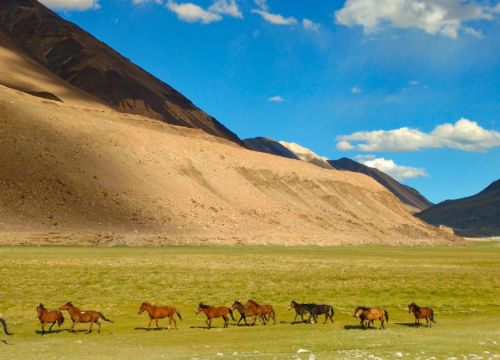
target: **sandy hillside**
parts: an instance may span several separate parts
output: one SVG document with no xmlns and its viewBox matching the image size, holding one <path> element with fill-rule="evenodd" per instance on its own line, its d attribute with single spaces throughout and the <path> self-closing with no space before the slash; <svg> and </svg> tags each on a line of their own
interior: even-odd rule
<svg viewBox="0 0 500 360">
<path fill-rule="evenodd" d="M 324 245 L 369 243 L 390 244 L 462 244 L 462 239 L 442 232 L 411 216 L 398 199 L 378 183 L 366 176 L 349 172 L 325 170 L 313 165 L 244 149 L 229 141 L 209 135 L 200 130 L 177 127 L 139 116 L 82 107 L 42 99 L 0 86 L 0 243 L 141 245 L 200 244 L 313 244 Z"/>
<path fill-rule="evenodd" d="M 333 170 L 334 168 L 325 160 L 309 149 L 301 146 L 301 145 L 294 143 L 289 143 L 282 141 L 278 142 L 290 151 L 303 161 L 310 163 L 323 168 Z"/>
</svg>

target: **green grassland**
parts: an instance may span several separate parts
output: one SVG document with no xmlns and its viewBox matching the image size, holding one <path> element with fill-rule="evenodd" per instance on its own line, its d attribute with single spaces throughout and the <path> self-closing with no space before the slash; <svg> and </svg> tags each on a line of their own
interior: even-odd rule
<svg viewBox="0 0 500 360">
<path fill-rule="evenodd" d="M 498 242 L 483 242 L 471 247 L 427 248 L 371 247 L 200 247 L 154 248 L 36 247 L 0 247 L 0 312 L 7 321 L 13 336 L 0 335 L 1 359 L 107 359 L 111 358 L 130 359 L 206 359 L 225 358 L 288 359 L 295 358 L 308 359 L 309 353 L 296 353 L 300 349 L 308 349 L 319 359 L 445 359 L 475 354 L 485 360 L 497 358 L 500 353 L 500 247 Z M 273 326 L 236 327 L 231 320 L 229 329 L 222 329 L 222 319 L 214 319 L 215 328 L 207 331 L 204 314 L 194 315 L 199 301 L 216 306 L 230 306 L 235 299 L 244 302 L 250 298 L 262 304 L 272 304 L 276 308 L 278 324 Z M 101 335 L 94 331 L 86 336 L 87 324 L 79 324 L 77 335 L 67 332 L 71 324 L 68 313 L 61 333 L 52 332 L 42 337 L 35 307 L 40 303 L 52 310 L 68 301 L 84 310 L 99 310 L 116 323 L 103 322 Z M 184 320 L 178 322 L 180 330 L 146 332 L 148 316 L 136 314 L 143 301 L 179 308 Z M 331 304 L 335 309 L 334 324 L 291 324 L 295 313 L 285 310 L 291 300 Z M 357 305 L 385 308 L 389 314 L 389 323 L 384 330 L 362 330 L 357 319 L 351 316 Z M 434 308 L 437 323 L 431 328 L 413 326 L 413 316 L 406 311 L 410 302 Z M 168 321 L 162 320 L 159 325 L 168 326 Z"/>
</svg>

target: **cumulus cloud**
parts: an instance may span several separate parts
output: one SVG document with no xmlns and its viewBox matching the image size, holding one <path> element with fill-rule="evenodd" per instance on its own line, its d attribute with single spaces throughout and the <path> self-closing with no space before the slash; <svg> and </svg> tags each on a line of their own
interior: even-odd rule
<svg viewBox="0 0 500 360">
<path fill-rule="evenodd" d="M 359 154 L 354 157 L 354 159 L 359 160 L 371 160 L 376 158 L 376 156 L 374 155 L 369 154 L 365 155 Z"/>
<path fill-rule="evenodd" d="M 425 133 L 419 130 L 406 127 L 394 130 L 387 131 L 383 130 L 367 132 L 359 132 L 349 135 L 338 136 L 335 140 L 340 142 L 336 145 L 338 150 L 350 150 L 355 147 L 358 151 L 373 152 L 407 152 L 418 151 L 422 148 L 448 148 L 457 149 L 470 152 L 486 152 L 487 148 L 500 147 L 500 132 L 484 129 L 475 122 L 465 119 L 461 119 L 454 124 L 446 123 L 448 124 L 438 125 L 431 133 Z M 348 141 L 355 142 L 363 142 L 354 146 Z"/>
<path fill-rule="evenodd" d="M 370 34 L 378 31 L 386 25 L 398 28 L 417 28 L 433 35 L 440 34 L 454 39 L 458 37 L 458 31 L 464 22 L 483 19 L 491 20 L 493 16 L 491 14 L 492 10 L 487 8 L 478 6 L 475 1 L 451 0 L 347 0 L 342 9 L 335 12 L 336 22 L 350 27 L 358 25 L 363 27 L 365 33 Z"/>
<path fill-rule="evenodd" d="M 352 89 L 352 93 L 360 93 L 363 91 L 357 87 L 353 87 Z"/>
<path fill-rule="evenodd" d="M 313 31 L 319 33 L 319 30 L 320 24 L 315 23 L 312 21 L 307 19 L 303 19 L 303 25 L 304 29 Z"/>
<path fill-rule="evenodd" d="M 166 6 L 168 9 L 177 14 L 177 16 L 179 19 L 190 23 L 199 22 L 206 24 L 216 21 L 222 20 L 222 16 L 218 14 L 207 11 L 200 7 L 194 4 L 190 3 L 186 3 L 178 4 L 170 0 L 169 0 Z"/>
<path fill-rule="evenodd" d="M 274 96 L 276 97 L 272 97 L 268 99 L 269 101 L 276 102 L 282 102 L 285 100 L 280 96 Z"/>
<path fill-rule="evenodd" d="M 76 10 L 84 11 L 90 9 L 98 9 L 101 7 L 98 3 L 99 0 L 39 0 L 39 2 L 52 9 Z"/>
<path fill-rule="evenodd" d="M 159 4 L 162 4 L 162 1 L 160 0 L 132 0 L 132 3 L 135 4 L 143 4 L 149 2 L 155 2 Z"/>
<path fill-rule="evenodd" d="M 252 9 L 251 12 L 256 13 L 260 15 L 268 22 L 278 25 L 290 25 L 297 24 L 297 20 L 293 17 L 284 18 L 282 15 L 269 13 L 269 8 L 265 0 L 254 0 L 255 4 L 260 8 L 258 9 Z"/>
<path fill-rule="evenodd" d="M 215 2 L 208 9 L 209 12 L 228 15 L 237 18 L 243 19 L 243 16 L 238 7 L 235 1 L 236 0 L 219 0 Z"/>
<path fill-rule="evenodd" d="M 376 158 L 372 160 L 358 160 L 358 162 L 372 168 L 375 168 L 387 174 L 398 181 L 403 181 L 406 179 L 419 177 L 417 176 L 429 177 L 429 176 L 424 168 L 417 168 L 406 166 L 400 166 L 396 164 L 393 160 L 387 160 L 383 158 Z"/>
<path fill-rule="evenodd" d="M 417 81 L 409 81 L 409 83 L 408 81 L 409 85 L 414 86 L 418 85 L 420 83 Z"/>
<path fill-rule="evenodd" d="M 472 28 L 466 27 L 464 29 L 465 33 L 478 38 L 482 38 L 482 31 L 480 30 L 476 30 Z"/>
</svg>

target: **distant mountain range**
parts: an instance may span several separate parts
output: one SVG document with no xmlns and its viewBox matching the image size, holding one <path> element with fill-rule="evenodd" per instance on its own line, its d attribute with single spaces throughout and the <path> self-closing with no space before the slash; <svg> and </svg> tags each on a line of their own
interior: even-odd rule
<svg viewBox="0 0 500 360">
<path fill-rule="evenodd" d="M 355 172 L 364 174 L 374 179 L 390 191 L 403 202 L 413 215 L 434 205 L 429 201 L 415 189 L 405 185 L 401 184 L 388 175 L 374 168 L 372 168 L 347 158 L 343 158 L 339 160 L 325 160 L 310 150 L 294 143 L 278 142 L 271 138 L 260 138 L 245 139 L 244 141 L 248 147 L 254 150 L 284 157 L 298 159 L 328 169 Z"/>
<path fill-rule="evenodd" d="M 428 223 L 436 226 L 443 225 L 450 227 L 459 232 L 464 232 L 471 235 L 484 236 L 500 236 L 500 179 L 490 185 L 478 194 L 458 200 L 447 200 L 415 215 L 417 217 Z"/>
<path fill-rule="evenodd" d="M 210 134 L 224 138 L 244 146 L 243 142 L 232 132 L 214 118 L 198 108 L 189 100 L 173 88 L 142 69 L 76 25 L 65 20 L 35 0 L 2 0 L 0 4 L 0 32 L 5 40 L 7 35 L 17 43 L 11 45 L 20 47 L 41 65 L 72 85 L 101 100 L 121 112 L 141 115 L 175 125 L 201 129 Z M 16 88 L 15 84 L 2 83 L 0 78 L 0 84 Z M 52 94 L 60 98 L 59 94 Z"/>
</svg>

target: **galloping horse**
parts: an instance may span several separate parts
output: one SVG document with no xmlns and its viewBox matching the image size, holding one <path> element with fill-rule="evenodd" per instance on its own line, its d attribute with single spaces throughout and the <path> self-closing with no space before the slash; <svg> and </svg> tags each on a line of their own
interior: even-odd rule
<svg viewBox="0 0 500 360">
<path fill-rule="evenodd" d="M 408 313 L 413 312 L 415 317 L 415 322 L 419 327 L 420 325 L 420 320 L 421 318 L 425 318 L 427 323 L 426 327 L 432 326 L 432 322 L 436 323 L 433 318 L 434 313 L 432 309 L 425 307 L 420 307 L 415 304 L 416 303 L 412 303 L 408 305 L 409 311 L 410 312 Z"/>
<path fill-rule="evenodd" d="M 326 324 L 326 323 L 329 317 L 332 323 L 334 323 L 333 319 L 334 311 L 333 307 L 329 305 L 314 305 L 309 309 L 310 315 L 308 322 L 309 322 L 311 317 L 311 315 L 316 322 L 317 322 L 317 316 L 323 314 L 325 315 L 325 322 L 322 324 Z"/>
<path fill-rule="evenodd" d="M 305 314 L 309 314 L 310 312 L 310 308 L 311 308 L 316 305 L 314 304 L 301 304 L 294 301 L 291 301 L 287 309 L 289 311 L 293 309 L 294 309 L 296 313 L 293 323 L 295 323 L 297 316 L 300 315 L 302 319 L 302 322 L 305 322 L 303 316 Z"/>
<path fill-rule="evenodd" d="M 384 315 L 388 324 L 388 314 L 386 310 L 380 309 L 374 309 L 360 306 L 356 308 L 353 316 L 361 319 L 361 324 L 365 329 L 370 327 L 370 323 L 373 324 L 374 320 L 381 320 L 381 327 L 380 329 L 384 328 Z M 367 321 L 366 328 L 365 325 L 365 321 Z"/>
<path fill-rule="evenodd" d="M 8 333 L 7 329 L 7 325 L 4 319 L 0 318 L 0 323 L 2 324 L 4 331 L 6 335 L 13 335 L 9 333 Z"/>
<path fill-rule="evenodd" d="M 95 322 L 99 327 L 98 333 L 100 334 L 101 324 L 98 320 L 100 318 L 108 322 L 114 323 L 105 317 L 102 313 L 95 311 L 83 311 L 73 306 L 72 302 L 69 302 L 59 308 L 59 310 L 67 310 L 73 322 L 70 331 L 77 332 L 74 328 L 76 324 L 80 322 L 82 323 L 86 323 L 90 322 L 90 326 L 86 334 L 90 333 L 93 325 Z"/>
<path fill-rule="evenodd" d="M 246 325 L 250 326 L 246 321 L 246 317 L 251 317 L 255 315 L 251 309 L 250 308 L 246 308 L 244 305 L 237 301 L 235 301 L 232 306 L 230 310 L 238 310 L 241 316 L 237 324 L 238 326 L 242 319 L 243 319 Z M 263 315 L 263 316 L 267 323 L 267 320 L 266 315 Z"/>
<path fill-rule="evenodd" d="M 164 318 L 169 317 L 169 325 L 167 331 L 170 329 L 172 320 L 174 321 L 175 328 L 178 329 L 176 322 L 174 318 L 174 314 L 178 314 L 177 315 L 181 321 L 182 319 L 181 315 L 178 310 L 172 307 L 160 307 L 152 305 L 146 302 L 143 302 L 140 309 L 139 308 L 138 314 L 142 314 L 141 313 L 146 310 L 148 312 L 150 319 L 148 327 L 149 332 L 151 323 L 155 318 L 156 322 L 156 326 L 161 329 L 158 324 L 158 320 Z"/>
<path fill-rule="evenodd" d="M 213 307 L 205 305 L 204 306 L 201 302 L 195 314 L 199 314 L 200 312 L 204 312 L 207 317 L 206 323 L 211 329 L 211 323 L 213 318 L 223 317 L 224 321 L 224 328 L 227 328 L 229 320 L 228 312 L 234 322 L 235 320 L 233 316 L 232 309 L 225 307 Z"/>
<path fill-rule="evenodd" d="M 58 325 L 58 329 L 57 331 L 59 334 L 61 324 L 65 323 L 64 322 L 64 318 L 62 313 L 58 310 L 54 310 L 50 311 L 45 308 L 43 304 L 41 304 L 37 306 L 37 314 L 40 321 L 42 325 L 42 334 L 45 334 L 44 326 L 48 323 L 52 323 L 52 324 L 49 329 L 49 333 L 57 321 Z"/>
<path fill-rule="evenodd" d="M 262 325 L 266 325 L 266 323 L 263 319 L 263 315 L 265 315 L 269 314 L 269 317 L 273 319 L 273 325 L 277 324 L 276 323 L 275 312 L 274 308 L 270 305 L 261 305 L 257 304 L 254 300 L 249 299 L 246 304 L 246 308 L 248 308 L 252 310 L 254 314 L 253 318 L 253 322 L 252 325 L 255 324 L 256 318 L 258 315 L 260 319 L 262 324 Z"/>
</svg>

